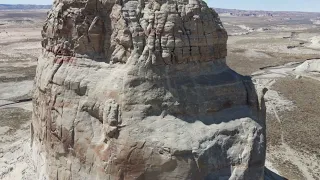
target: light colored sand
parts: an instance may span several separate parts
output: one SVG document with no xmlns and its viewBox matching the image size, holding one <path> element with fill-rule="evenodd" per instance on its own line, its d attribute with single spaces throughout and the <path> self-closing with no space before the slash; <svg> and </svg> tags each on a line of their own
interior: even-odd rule
<svg viewBox="0 0 320 180">
<path fill-rule="evenodd" d="M 1 68 L 12 68 L 25 67 L 29 67 L 36 66 L 37 63 L 34 61 L 24 61 L 26 62 L 14 63 L 1 63 Z"/>
<path fill-rule="evenodd" d="M 3 104 L 1 104 L 2 103 L 0 99 L 0 102 L 0 109 L 9 108 L 20 108 L 28 111 L 32 111 L 33 105 L 32 107 L 32 103 L 31 101 L 19 103 L 16 103 L 11 101 L 7 101 L 7 103 Z"/>
<path fill-rule="evenodd" d="M 31 18 L 32 23 L 17 21 L 17 23 L 15 17 L 3 19 L 3 14 L 7 12 L 0 12 L 0 23 L 4 23 L 6 24 L 0 27 L 0 76 L 2 80 L 7 80 L 4 82 L 0 82 L 0 122 L 4 125 L 0 127 L 0 180 L 36 180 L 33 162 L 32 163 L 31 154 L 32 154 L 30 144 L 30 123 L 31 119 L 30 115 L 32 110 L 32 101 L 17 103 L 13 101 L 23 98 L 28 98 L 33 88 L 32 72 L 37 62 L 37 58 L 41 51 L 41 27 L 45 18 L 45 12 L 42 18 L 39 14 L 36 18 Z M 24 78 L 31 80 L 22 81 Z M 25 17 L 18 17 L 19 20 Z M 7 125 L 15 125 L 13 126 L 7 127 Z M 10 80 L 13 82 L 6 82 Z M 11 13 L 16 13 L 12 11 Z"/>
<path fill-rule="evenodd" d="M 9 73 L 0 73 L 0 77 L 9 78 L 15 78 L 24 77 L 24 75 L 23 74 Z"/>
<path fill-rule="evenodd" d="M 296 166 L 303 175 L 305 178 L 305 180 L 314 180 L 316 176 L 318 179 L 320 174 L 320 170 L 319 166 L 320 162 L 316 157 L 315 155 L 308 152 L 303 152 L 292 149 L 291 147 L 286 144 L 282 144 L 282 145 L 278 147 L 274 147 L 270 152 L 270 153 L 267 157 L 267 165 L 271 163 L 271 168 L 275 168 L 279 175 L 281 171 L 284 171 L 283 167 L 281 167 L 274 165 L 274 162 L 276 162 L 280 159 L 284 162 L 288 161 L 289 162 Z M 277 170 L 280 169 L 279 171 Z"/>
<path fill-rule="evenodd" d="M 294 71 L 297 73 L 311 73 L 316 72 L 320 73 L 320 59 L 313 59 L 315 60 L 310 60 L 306 61 L 300 65 L 295 68 Z"/>
<path fill-rule="evenodd" d="M 311 44 L 308 46 L 307 47 L 316 49 L 320 49 L 320 36 L 315 36 L 310 39 Z"/>
<path fill-rule="evenodd" d="M 23 81 L 21 82 L 15 82 L 1 83 L 0 86 L 0 99 L 4 100 L 8 100 L 8 99 L 25 95 L 29 94 L 32 91 L 33 87 L 33 81 Z"/>
<path fill-rule="evenodd" d="M 266 167 L 273 172 L 277 174 L 280 174 L 276 168 L 274 166 L 272 162 L 268 161 L 268 158 L 265 163 L 265 167 Z"/>
<path fill-rule="evenodd" d="M 270 55 L 269 55 L 265 53 L 256 51 L 252 49 L 248 49 L 245 53 L 246 56 L 250 58 L 251 59 L 247 59 L 250 61 L 254 61 L 255 59 L 253 58 L 270 58 Z"/>
<path fill-rule="evenodd" d="M 25 124 L 18 130 L 14 134 L 10 133 L 10 128 L 6 127 L 0 127 L 0 179 L 5 180 L 36 180 L 35 172 L 32 161 L 31 154 L 30 139 L 29 124 Z"/>
<path fill-rule="evenodd" d="M 0 29 L 0 32 L 1 44 L 8 44 L 14 42 L 18 42 L 25 41 L 29 39 L 39 39 L 40 41 L 41 37 L 40 28 L 11 28 L 9 29 Z"/>
<path fill-rule="evenodd" d="M 285 65 L 274 67 L 267 68 L 263 70 L 253 73 L 252 76 L 256 79 L 276 79 L 289 76 L 303 76 L 312 78 L 318 80 L 320 80 L 320 59 L 315 59 L 311 60 L 308 60 L 302 63 L 296 63 L 294 62 L 285 64 Z"/>
<path fill-rule="evenodd" d="M 279 112 L 288 111 L 293 111 L 295 107 L 294 103 L 287 99 L 276 91 L 272 89 L 272 85 L 280 78 L 291 76 L 291 77 L 300 76 L 311 77 L 315 77 L 314 71 L 320 71 L 320 60 L 310 60 L 303 63 L 289 63 L 282 66 L 274 67 L 267 68 L 253 74 L 254 81 L 259 90 L 263 87 L 267 87 L 269 90 L 265 95 L 267 110 L 268 114 L 273 114 L 276 118 L 280 125 L 282 124 L 281 118 L 278 114 Z M 297 167 L 302 174 L 306 180 L 312 180 L 316 177 L 320 177 L 320 160 L 316 156 L 316 155 L 309 152 L 303 151 L 298 151 L 292 148 L 285 142 L 283 133 L 282 131 L 281 138 L 281 146 L 273 147 L 268 151 L 266 166 L 273 171 L 279 173 L 285 173 L 285 168 L 278 165 L 279 161 L 284 162 L 289 162 Z M 320 80 L 320 78 L 316 80 Z"/>
<path fill-rule="evenodd" d="M 272 114 L 274 110 L 281 112 L 282 111 L 290 111 L 294 110 L 295 106 L 293 102 L 287 99 L 280 94 L 276 91 L 272 89 L 272 85 L 276 82 L 276 80 L 272 78 L 268 79 L 262 78 L 264 79 L 255 79 L 254 82 L 256 85 L 258 89 L 262 89 L 264 87 L 268 88 L 268 90 L 266 94 L 265 93 L 265 98 L 267 110 L 267 112 Z"/>
</svg>

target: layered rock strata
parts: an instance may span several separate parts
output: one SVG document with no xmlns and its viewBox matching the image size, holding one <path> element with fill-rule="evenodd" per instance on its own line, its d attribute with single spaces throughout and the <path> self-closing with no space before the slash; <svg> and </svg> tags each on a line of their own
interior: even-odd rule
<svg viewBox="0 0 320 180">
<path fill-rule="evenodd" d="M 263 94 L 257 94 L 250 78 L 244 77 L 229 69 L 225 62 L 227 35 L 217 14 L 203 2 L 198 0 L 141 0 L 137 1 L 77 0 L 56 0 L 45 24 L 42 33 L 43 39 L 42 43 L 43 51 L 38 63 L 33 106 L 32 140 L 34 156 L 38 169 L 39 179 L 98 179 L 121 180 L 172 180 L 263 179 L 265 155 L 265 110 Z"/>
</svg>

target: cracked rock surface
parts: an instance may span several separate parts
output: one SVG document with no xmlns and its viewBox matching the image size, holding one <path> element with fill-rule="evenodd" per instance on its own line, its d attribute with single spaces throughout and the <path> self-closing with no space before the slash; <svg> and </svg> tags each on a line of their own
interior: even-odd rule
<svg viewBox="0 0 320 180">
<path fill-rule="evenodd" d="M 265 105 L 263 97 L 265 90 L 256 91 L 250 78 L 239 75 L 227 66 L 225 60 L 227 53 L 227 34 L 217 14 L 203 2 L 198 0 L 133 0 L 129 1 L 95 0 L 56 0 L 43 28 L 42 54 L 39 58 L 36 75 L 33 105 L 32 139 L 34 160 L 37 164 L 38 179 L 80 179 L 139 180 L 181 180 L 250 179 L 254 180 L 263 179 L 266 148 L 265 131 Z"/>
</svg>

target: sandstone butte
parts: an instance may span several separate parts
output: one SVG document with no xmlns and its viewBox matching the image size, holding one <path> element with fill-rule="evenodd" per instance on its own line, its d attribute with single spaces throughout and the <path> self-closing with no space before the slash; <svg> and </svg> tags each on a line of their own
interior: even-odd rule
<svg viewBox="0 0 320 180">
<path fill-rule="evenodd" d="M 33 104 L 32 137 L 33 155 L 39 179 L 70 180 L 206 180 L 231 179 L 256 180 L 263 179 L 266 150 L 265 107 L 262 93 L 257 92 L 250 78 L 239 75 L 226 65 L 227 45 L 228 36 L 217 14 L 201 0 L 56 0 L 48 14 L 42 33 L 43 39 L 42 43 L 43 49 L 38 61 Z"/>
</svg>

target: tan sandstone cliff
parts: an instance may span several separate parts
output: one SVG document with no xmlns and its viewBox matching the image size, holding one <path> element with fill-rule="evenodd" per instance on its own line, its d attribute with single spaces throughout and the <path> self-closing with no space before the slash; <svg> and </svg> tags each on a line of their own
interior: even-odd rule
<svg viewBox="0 0 320 180">
<path fill-rule="evenodd" d="M 217 14 L 200 0 L 133 0 L 129 1 L 119 0 L 56 0 L 43 29 L 43 51 L 38 63 L 35 87 L 32 132 L 33 155 L 37 166 L 39 179 L 75 180 L 80 179 L 127 180 L 198 180 L 235 179 L 258 180 L 263 178 L 266 148 L 265 143 L 265 108 L 262 95 L 257 95 L 250 78 L 244 77 L 229 69 L 225 62 L 227 35 Z"/>
</svg>

